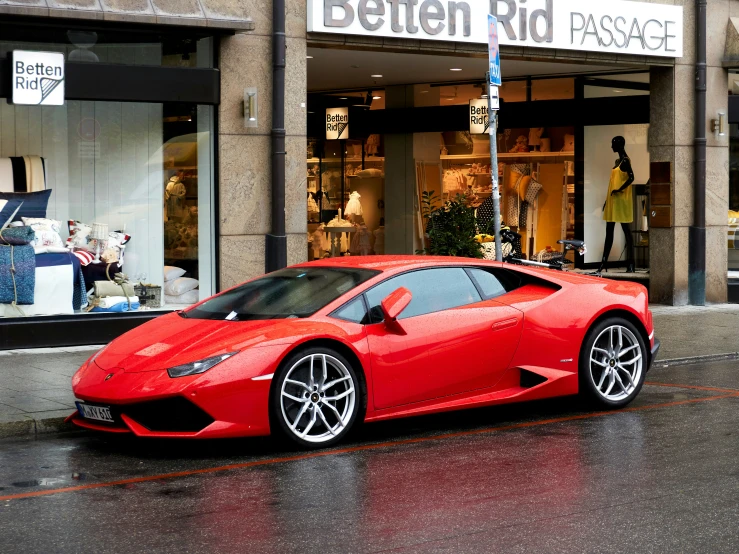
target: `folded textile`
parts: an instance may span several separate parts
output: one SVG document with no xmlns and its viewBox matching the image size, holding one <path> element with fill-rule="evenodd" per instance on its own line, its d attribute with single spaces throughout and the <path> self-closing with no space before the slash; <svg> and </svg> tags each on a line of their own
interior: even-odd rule
<svg viewBox="0 0 739 554">
<path fill-rule="evenodd" d="M 24 156 L 25 163 L 27 172 L 26 176 L 27 182 L 27 191 L 30 192 L 42 191 L 46 189 L 46 184 L 43 161 L 41 157 L 36 155 Z"/>
<path fill-rule="evenodd" d="M 16 246 L 29 245 L 35 238 L 35 231 L 30 227 L 21 226 L 23 227 L 9 227 L 0 231 L 0 245 L 12 245 Z"/>
<path fill-rule="evenodd" d="M 18 305 L 30 305 L 34 303 L 35 278 L 35 254 L 32 246 L 25 244 L 23 245 L 0 245 L 0 303 L 9 304 L 14 302 Z"/>
<path fill-rule="evenodd" d="M 92 309 L 92 313 L 93 312 L 118 313 L 132 311 L 137 311 L 140 307 L 140 302 L 132 302 L 129 308 L 129 303 L 125 301 L 120 303 L 116 304 L 109 308 L 102 308 L 98 306 Z"/>
<path fill-rule="evenodd" d="M 102 308 L 110 308 L 120 303 L 127 303 L 128 301 L 125 296 L 111 296 L 107 297 L 101 298 L 99 300 L 98 306 Z M 132 304 L 140 302 L 138 296 L 131 296 L 130 300 Z"/>
</svg>

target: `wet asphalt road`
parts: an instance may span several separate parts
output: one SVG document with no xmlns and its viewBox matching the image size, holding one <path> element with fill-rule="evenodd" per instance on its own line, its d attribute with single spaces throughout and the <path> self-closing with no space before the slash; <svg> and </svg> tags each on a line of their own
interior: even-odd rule
<svg viewBox="0 0 739 554">
<path fill-rule="evenodd" d="M 628 411 L 601 414 L 582 410 L 573 399 L 472 411 L 364 426 L 343 448 L 309 454 L 282 448 L 270 439 L 206 442 L 153 442 L 83 433 L 37 440 L 0 440 L 0 552 L 221 552 L 359 552 L 739 552 L 739 361 L 652 370 L 647 381 L 669 386 L 647 385 Z"/>
</svg>

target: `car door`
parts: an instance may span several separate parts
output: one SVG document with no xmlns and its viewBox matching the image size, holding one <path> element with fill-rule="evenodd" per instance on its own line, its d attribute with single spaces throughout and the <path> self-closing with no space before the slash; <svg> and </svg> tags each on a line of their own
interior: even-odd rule
<svg viewBox="0 0 739 554">
<path fill-rule="evenodd" d="M 372 362 L 373 388 L 375 409 L 382 409 L 466 392 L 494 386 L 507 367 L 518 343 L 523 318 L 519 310 L 498 304 L 491 299 L 484 299 L 479 289 L 463 268 L 435 268 L 411 272 L 392 278 L 369 290 L 366 295 L 373 323 L 366 327 Z M 405 334 L 387 328 L 381 321 L 381 302 L 387 295 L 401 287 L 409 289 L 413 296 L 411 303 L 398 319 Z"/>
</svg>

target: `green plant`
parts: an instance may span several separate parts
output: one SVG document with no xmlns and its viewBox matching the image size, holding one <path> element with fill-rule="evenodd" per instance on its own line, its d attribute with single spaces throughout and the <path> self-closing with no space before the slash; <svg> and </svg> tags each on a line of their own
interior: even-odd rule
<svg viewBox="0 0 739 554">
<path fill-rule="evenodd" d="M 422 214 L 427 223 L 428 248 L 418 253 L 442 256 L 453 256 L 475 258 L 483 258 L 483 247 L 474 239 L 477 233 L 474 209 L 468 207 L 467 198 L 459 194 L 455 199 L 442 204 L 438 195 L 432 192 L 423 192 L 422 199 Z"/>
</svg>

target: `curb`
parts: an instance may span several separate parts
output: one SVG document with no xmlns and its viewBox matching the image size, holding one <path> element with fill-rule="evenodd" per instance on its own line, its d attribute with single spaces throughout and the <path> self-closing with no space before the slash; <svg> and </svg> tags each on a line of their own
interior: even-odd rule
<svg viewBox="0 0 739 554">
<path fill-rule="evenodd" d="M 34 419 L 30 418 L 18 421 L 0 422 L 0 439 L 27 437 L 37 437 L 43 435 L 47 435 L 67 432 L 77 429 L 72 423 L 65 422 L 66 417 L 52 417 L 43 419 Z"/>
<path fill-rule="evenodd" d="M 739 352 L 730 353 L 709 355 L 663 360 L 658 360 L 653 363 L 653 368 L 666 368 L 672 366 L 678 366 L 691 365 L 701 363 L 706 363 L 722 361 L 729 361 L 739 359 Z"/>
</svg>

